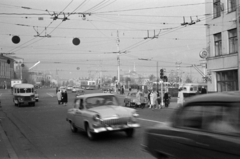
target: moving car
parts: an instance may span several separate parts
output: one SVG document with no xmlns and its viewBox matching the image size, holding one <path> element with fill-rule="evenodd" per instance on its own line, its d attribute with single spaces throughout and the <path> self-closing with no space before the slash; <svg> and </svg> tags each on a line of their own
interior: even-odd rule
<svg viewBox="0 0 240 159">
<path fill-rule="evenodd" d="M 77 91 L 83 90 L 79 87 L 81 86 L 73 86 L 72 89 L 72 93 L 79 92 Z"/>
<path fill-rule="evenodd" d="M 35 96 L 34 85 L 30 84 L 29 84 L 23 83 L 25 84 L 15 84 L 13 87 L 13 101 L 15 105 L 15 106 L 19 106 L 27 104 L 30 105 L 35 106 Z"/>
<path fill-rule="evenodd" d="M 137 100 L 136 97 L 137 92 L 130 92 L 125 96 L 124 101 L 125 106 L 131 107 L 135 107 L 136 105 Z M 140 96 L 141 96 L 140 98 L 140 102 L 142 106 L 145 106 L 147 104 L 147 100 L 145 96 L 144 98 L 144 95 L 141 91 Z"/>
<path fill-rule="evenodd" d="M 109 86 L 103 86 L 102 89 L 103 93 L 109 93 L 113 92 L 113 87 Z"/>
<path fill-rule="evenodd" d="M 145 130 L 143 148 L 157 158 L 197 159 L 203 158 L 206 159 L 235 159 L 240 158 L 240 92 L 229 92 L 227 93 L 215 93 L 196 96 L 190 99 L 181 107 L 175 112 L 169 122 L 157 125 L 152 128 Z"/>
<path fill-rule="evenodd" d="M 118 99 L 115 95 L 108 93 L 94 93 L 92 94 L 86 94 L 76 97 L 74 103 L 74 108 L 68 109 L 67 116 L 66 120 L 70 123 L 70 125 L 72 132 L 77 132 L 78 128 L 79 129 L 86 131 L 88 138 L 92 140 L 96 138 L 99 133 L 115 131 L 124 131 L 128 137 L 132 137 L 134 133 L 135 128 L 141 127 L 137 120 L 138 115 L 134 109 L 120 106 Z"/>
<path fill-rule="evenodd" d="M 67 86 L 67 90 L 70 91 L 73 89 L 73 86 Z"/>
</svg>

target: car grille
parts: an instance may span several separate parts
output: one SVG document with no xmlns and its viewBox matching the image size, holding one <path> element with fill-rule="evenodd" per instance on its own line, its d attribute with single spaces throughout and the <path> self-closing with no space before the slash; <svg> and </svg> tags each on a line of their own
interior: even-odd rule
<svg viewBox="0 0 240 159">
<path fill-rule="evenodd" d="M 27 101 L 31 100 L 31 97 L 30 96 L 22 98 L 25 100 L 23 101 Z"/>
<path fill-rule="evenodd" d="M 122 125 L 127 124 L 127 123 L 129 120 L 129 118 L 117 118 L 119 119 L 114 119 L 104 120 L 103 119 L 102 124 L 110 126 L 113 125 Z"/>
</svg>

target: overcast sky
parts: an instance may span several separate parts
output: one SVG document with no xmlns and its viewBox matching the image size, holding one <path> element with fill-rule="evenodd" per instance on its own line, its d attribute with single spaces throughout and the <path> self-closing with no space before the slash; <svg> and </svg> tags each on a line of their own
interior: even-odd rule
<svg viewBox="0 0 240 159">
<path fill-rule="evenodd" d="M 36 71 L 44 71 L 55 75 L 57 69 L 60 76 L 65 79 L 69 78 L 86 77 L 90 72 L 97 74 L 101 69 L 104 75 L 117 75 L 117 53 L 118 49 L 117 44 L 117 30 L 119 33 L 119 49 L 122 54 L 120 54 L 121 66 L 121 74 L 133 69 L 134 63 L 137 72 L 144 75 L 156 74 L 156 61 L 158 61 L 159 68 L 166 68 L 167 72 L 176 71 L 176 62 L 181 62 L 181 71 L 199 78 L 200 76 L 194 69 L 186 66 L 200 63 L 199 52 L 206 47 L 205 18 L 205 0 L 91 0 L 0 0 L 0 46 L 1 52 L 8 53 L 13 52 L 15 56 L 23 58 L 27 66 L 30 67 L 40 60 L 42 62 L 31 70 Z M 12 37 L 16 35 L 20 37 L 20 41 L 17 45 L 12 42 Z M 197 22 L 197 24 L 182 26 L 184 16 L 186 22 Z M 72 43 L 73 38 L 79 38 L 81 42 L 78 46 Z M 142 61 L 138 58 L 150 59 L 153 61 Z M 69 20 L 61 21 L 64 17 L 63 12 Z M 52 37 L 43 37 L 48 34 Z M 53 21 L 54 16 L 59 17 Z"/>
</svg>

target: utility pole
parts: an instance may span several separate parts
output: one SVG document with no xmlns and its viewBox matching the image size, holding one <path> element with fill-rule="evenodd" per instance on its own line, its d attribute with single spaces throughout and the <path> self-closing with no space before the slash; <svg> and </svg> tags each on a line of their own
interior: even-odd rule
<svg viewBox="0 0 240 159">
<path fill-rule="evenodd" d="M 157 63 L 157 68 L 156 66 L 157 70 L 156 68 L 157 78 L 156 82 L 157 80 L 157 92 L 159 87 L 158 86 L 159 86 L 158 82 L 159 84 L 158 76 L 159 78 L 158 74 L 159 74 L 158 70 L 159 72 L 158 65 L 158 60 Z"/>
<path fill-rule="evenodd" d="M 117 29 L 117 52 L 118 56 L 117 54 L 118 69 L 118 79 L 117 77 L 118 81 L 118 86 L 120 82 L 120 53 L 119 42 L 120 44 L 119 33 Z"/>
</svg>

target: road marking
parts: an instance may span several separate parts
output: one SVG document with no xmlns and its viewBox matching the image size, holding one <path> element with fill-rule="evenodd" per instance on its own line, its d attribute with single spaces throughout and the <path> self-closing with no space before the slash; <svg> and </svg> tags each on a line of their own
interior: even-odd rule
<svg viewBox="0 0 240 159">
<path fill-rule="evenodd" d="M 45 93 L 51 97 L 52 97 L 56 96 L 52 93 Z"/>
<path fill-rule="evenodd" d="M 152 122 L 157 123 L 163 124 L 165 122 L 163 122 L 152 120 L 141 118 L 137 118 L 140 120 Z"/>
</svg>

